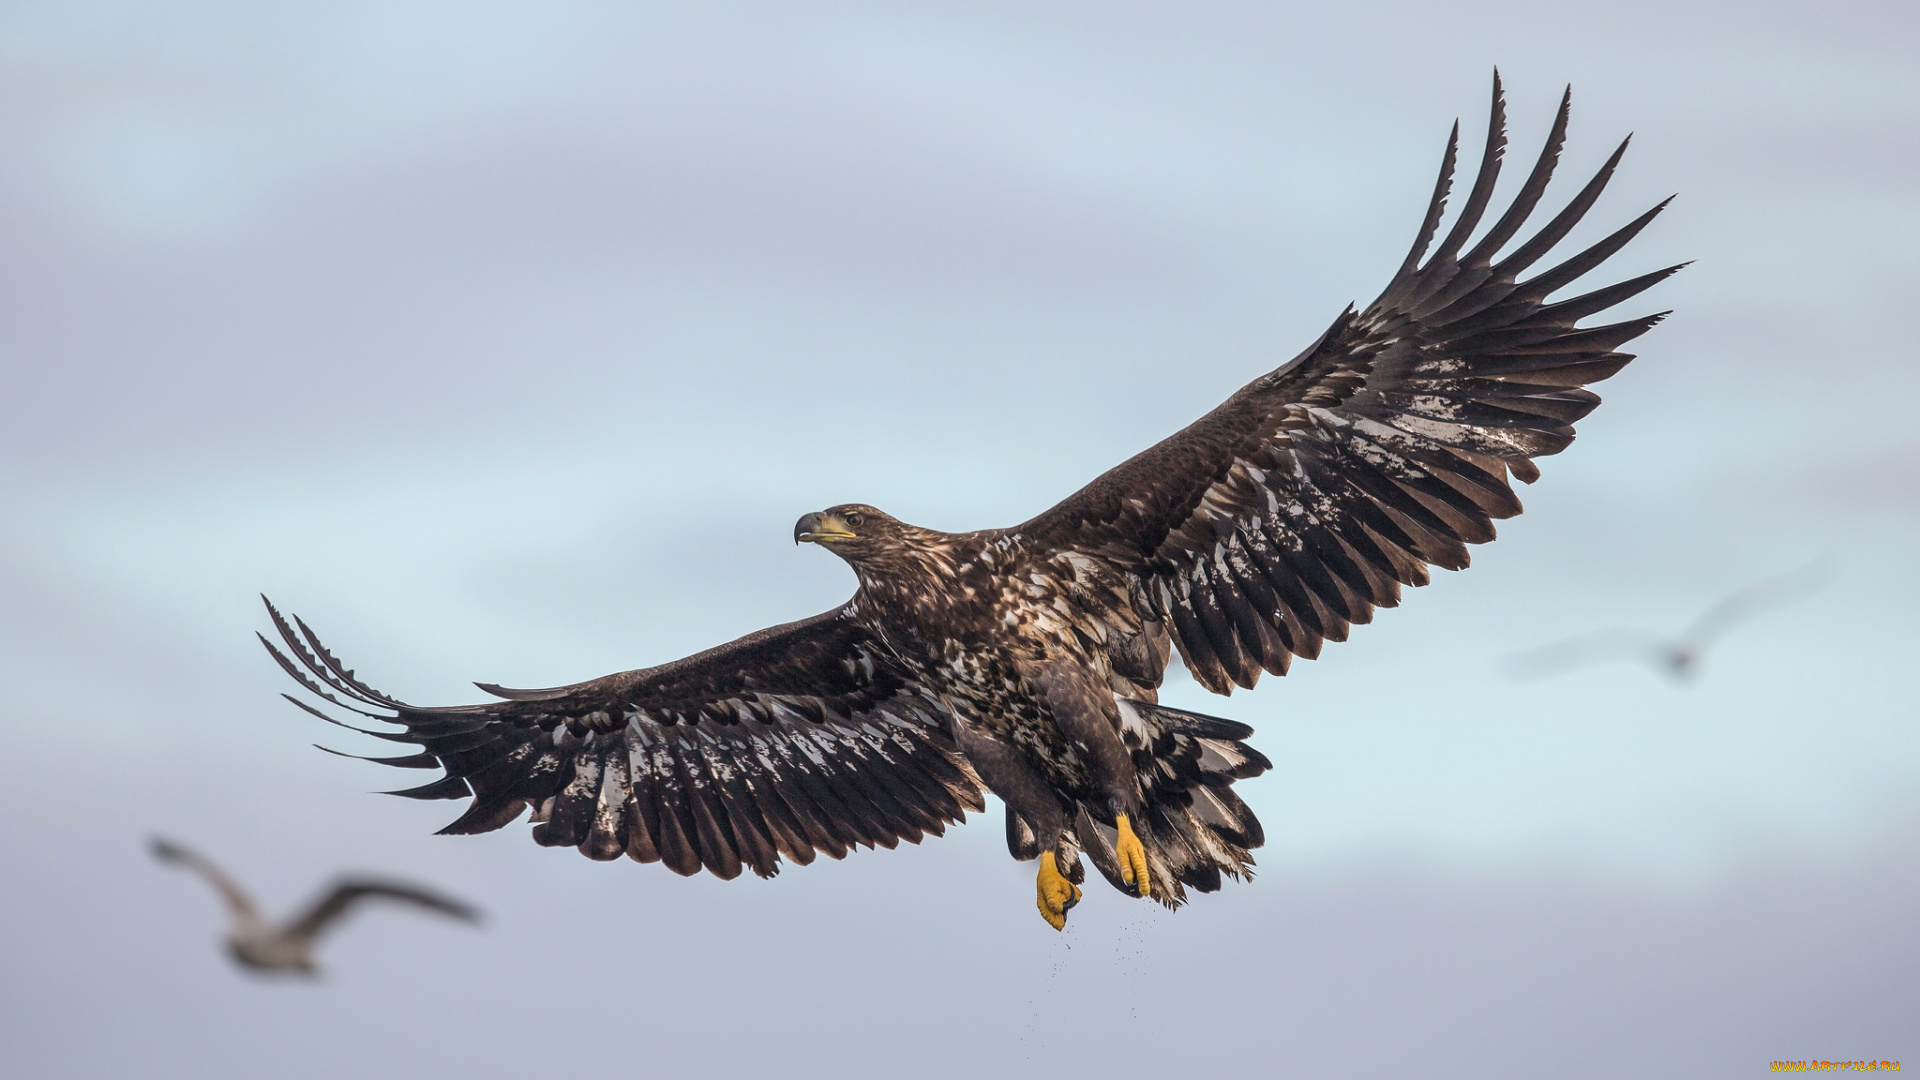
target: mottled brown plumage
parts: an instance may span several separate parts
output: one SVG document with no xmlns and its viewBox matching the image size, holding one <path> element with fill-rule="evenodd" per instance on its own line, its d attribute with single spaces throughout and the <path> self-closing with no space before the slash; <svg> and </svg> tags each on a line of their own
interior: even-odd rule
<svg viewBox="0 0 1920 1080">
<path fill-rule="evenodd" d="M 1614 374 L 1632 358 L 1615 350 L 1657 323 L 1661 314 L 1583 329 L 1577 322 L 1642 292 L 1678 266 L 1550 304 L 1548 298 L 1611 256 L 1659 212 L 1659 206 L 1553 268 L 1519 281 L 1580 219 L 1602 191 L 1626 146 L 1540 232 L 1497 259 L 1542 197 L 1564 139 L 1570 103 L 1564 98 L 1546 146 L 1508 211 L 1468 248 L 1489 202 L 1506 143 L 1497 75 L 1489 138 L 1478 176 L 1455 225 L 1429 254 L 1450 189 L 1458 125 L 1417 242 L 1381 297 L 1362 311 L 1348 310 L 1301 356 L 1247 385 L 1206 417 L 1107 473 L 1050 511 L 1014 528 L 951 535 L 915 527 L 858 503 L 804 516 L 794 534 L 845 557 L 861 583 L 846 606 L 669 664 L 548 691 L 481 686 L 502 701 L 454 708 L 417 709 L 374 691 L 335 661 L 304 624 L 272 615 L 284 648 L 267 647 L 314 694 L 402 728 L 380 736 L 422 748 L 386 764 L 442 768 L 442 778 L 399 795 L 473 800 L 448 833 L 495 830 L 532 806 L 536 842 L 730 877 L 864 846 L 914 842 L 980 808 L 983 785 L 1006 800 L 1008 847 L 1017 858 L 1043 858 L 1040 907 L 1056 927 L 1077 895 L 1081 852 L 1122 892 L 1144 892 L 1170 905 L 1248 871 L 1261 827 L 1231 786 L 1268 768 L 1244 725 L 1159 706 L 1156 693 L 1173 648 L 1204 687 L 1224 695 L 1321 648 L 1428 578 L 1428 566 L 1465 567 L 1466 545 L 1493 539 L 1493 522 L 1521 511 L 1508 478 L 1537 479 L 1533 458 L 1562 450 L 1599 398 L 1581 387 Z"/>
</svg>

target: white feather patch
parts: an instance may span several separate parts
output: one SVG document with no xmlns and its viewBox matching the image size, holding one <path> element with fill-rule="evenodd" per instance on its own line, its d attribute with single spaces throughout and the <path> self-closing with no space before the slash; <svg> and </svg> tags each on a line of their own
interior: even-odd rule
<svg viewBox="0 0 1920 1080">
<path fill-rule="evenodd" d="M 1214 773 L 1228 773 L 1242 765 L 1248 760 L 1247 756 L 1230 742 L 1216 739 L 1202 738 L 1197 740 L 1203 749 L 1202 756 L 1199 763 L 1202 771 Z"/>
<path fill-rule="evenodd" d="M 1115 693 L 1114 698 L 1119 713 L 1121 730 L 1123 737 L 1131 736 L 1135 745 L 1143 746 L 1150 745 L 1150 734 L 1144 719 L 1129 700 Z"/>
</svg>

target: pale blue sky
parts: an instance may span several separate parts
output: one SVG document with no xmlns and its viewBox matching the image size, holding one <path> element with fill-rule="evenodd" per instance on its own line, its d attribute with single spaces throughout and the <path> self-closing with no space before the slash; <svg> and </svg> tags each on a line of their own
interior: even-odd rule
<svg viewBox="0 0 1920 1080">
<path fill-rule="evenodd" d="M 799 1071 L 871 1070 L 951 1035 L 932 1073 L 1041 1061 L 1183 1063 L 1169 1028 L 1214 1012 L 1243 1034 L 1184 1036 L 1245 1071 L 1295 1062 L 1317 1075 L 1538 1073 L 1520 1051 L 1581 1045 L 1571 1075 L 1617 1075 L 1640 1034 L 1704 1075 L 1746 1075 L 1775 1057 L 1915 1057 L 1920 739 L 1905 673 L 1917 637 L 1920 444 L 1909 415 L 1920 385 L 1906 314 L 1920 288 L 1920 18 L 1909 5 L 1277 5 L 703 5 L 697 17 L 625 5 L 191 4 L 0 7 L 0 552 L 1 881 L 0 1042 L 42 1074 L 400 1075 L 533 1063 L 753 1072 L 785 1045 L 820 1040 Z M 1180 683 L 1177 702 L 1252 723 L 1276 770 L 1243 788 L 1268 827 L 1260 878 L 1170 916 L 1096 889 L 1061 939 L 1032 917 L 1030 869 L 1006 860 L 995 811 L 937 843 L 729 885 L 535 849 L 519 825 L 479 839 L 429 836 L 456 808 L 366 797 L 391 778 L 308 748 L 337 740 L 275 698 L 283 678 L 252 642 L 261 590 L 305 616 L 374 684 L 411 700 L 470 699 L 469 679 L 545 686 L 666 659 L 840 602 L 853 584 L 840 562 L 787 541 L 799 513 L 856 498 L 935 528 L 1018 522 L 1296 353 L 1348 302 L 1371 299 L 1406 249 L 1452 119 L 1477 148 L 1494 64 L 1506 75 L 1515 159 L 1532 159 L 1564 82 L 1576 90 L 1560 200 L 1631 130 L 1635 147 L 1576 244 L 1677 190 L 1675 206 L 1616 262 L 1618 276 L 1697 259 L 1642 302 L 1672 309 L 1493 546 L 1289 676 L 1222 700 Z M 212 899 L 140 856 L 153 829 L 202 845 L 283 904 L 341 865 L 420 874 L 496 912 L 483 934 L 370 917 L 338 942 L 326 988 L 254 987 L 219 966 Z M 1515 685 L 1499 669 L 1508 652 L 1612 623 L 1676 629 L 1724 592 L 1820 556 L 1834 567 L 1833 587 L 1730 636 L 1689 689 L 1625 666 Z M 216 1054 L 207 1043 L 228 1008 L 255 1030 Z M 1764 868 L 1860 884 L 1770 890 Z M 88 1035 L 106 1008 L 131 1042 Z M 314 1042 L 297 1061 L 266 1064 L 293 1037 Z"/>
</svg>

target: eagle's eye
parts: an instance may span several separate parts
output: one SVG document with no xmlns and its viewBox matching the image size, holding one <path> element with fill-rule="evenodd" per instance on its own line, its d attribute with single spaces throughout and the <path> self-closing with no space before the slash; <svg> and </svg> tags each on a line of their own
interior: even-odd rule
<svg viewBox="0 0 1920 1080">
<path fill-rule="evenodd" d="M 864 515 L 858 512 L 853 512 L 846 515 L 844 520 L 847 525 L 852 528 L 858 528 L 864 524 Z"/>
</svg>

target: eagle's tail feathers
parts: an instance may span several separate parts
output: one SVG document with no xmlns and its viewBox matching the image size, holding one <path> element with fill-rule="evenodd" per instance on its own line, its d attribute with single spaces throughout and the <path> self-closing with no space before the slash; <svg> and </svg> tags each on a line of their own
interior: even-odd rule
<svg viewBox="0 0 1920 1080">
<path fill-rule="evenodd" d="M 1245 724 L 1142 701 L 1120 699 L 1124 735 L 1135 764 L 1145 805 L 1134 825 L 1147 853 L 1154 897 L 1171 908 L 1185 902 L 1187 888 L 1206 893 L 1219 890 L 1223 877 L 1249 878 L 1254 861 L 1250 852 L 1265 841 L 1259 819 L 1231 789 L 1234 781 L 1258 775 L 1272 766 L 1266 757 L 1244 742 L 1254 731 Z M 1117 834 L 1111 825 L 1096 822 L 1083 807 L 1076 829 L 1084 851 L 1115 887 L 1128 893 L 1112 850 Z"/>
</svg>

